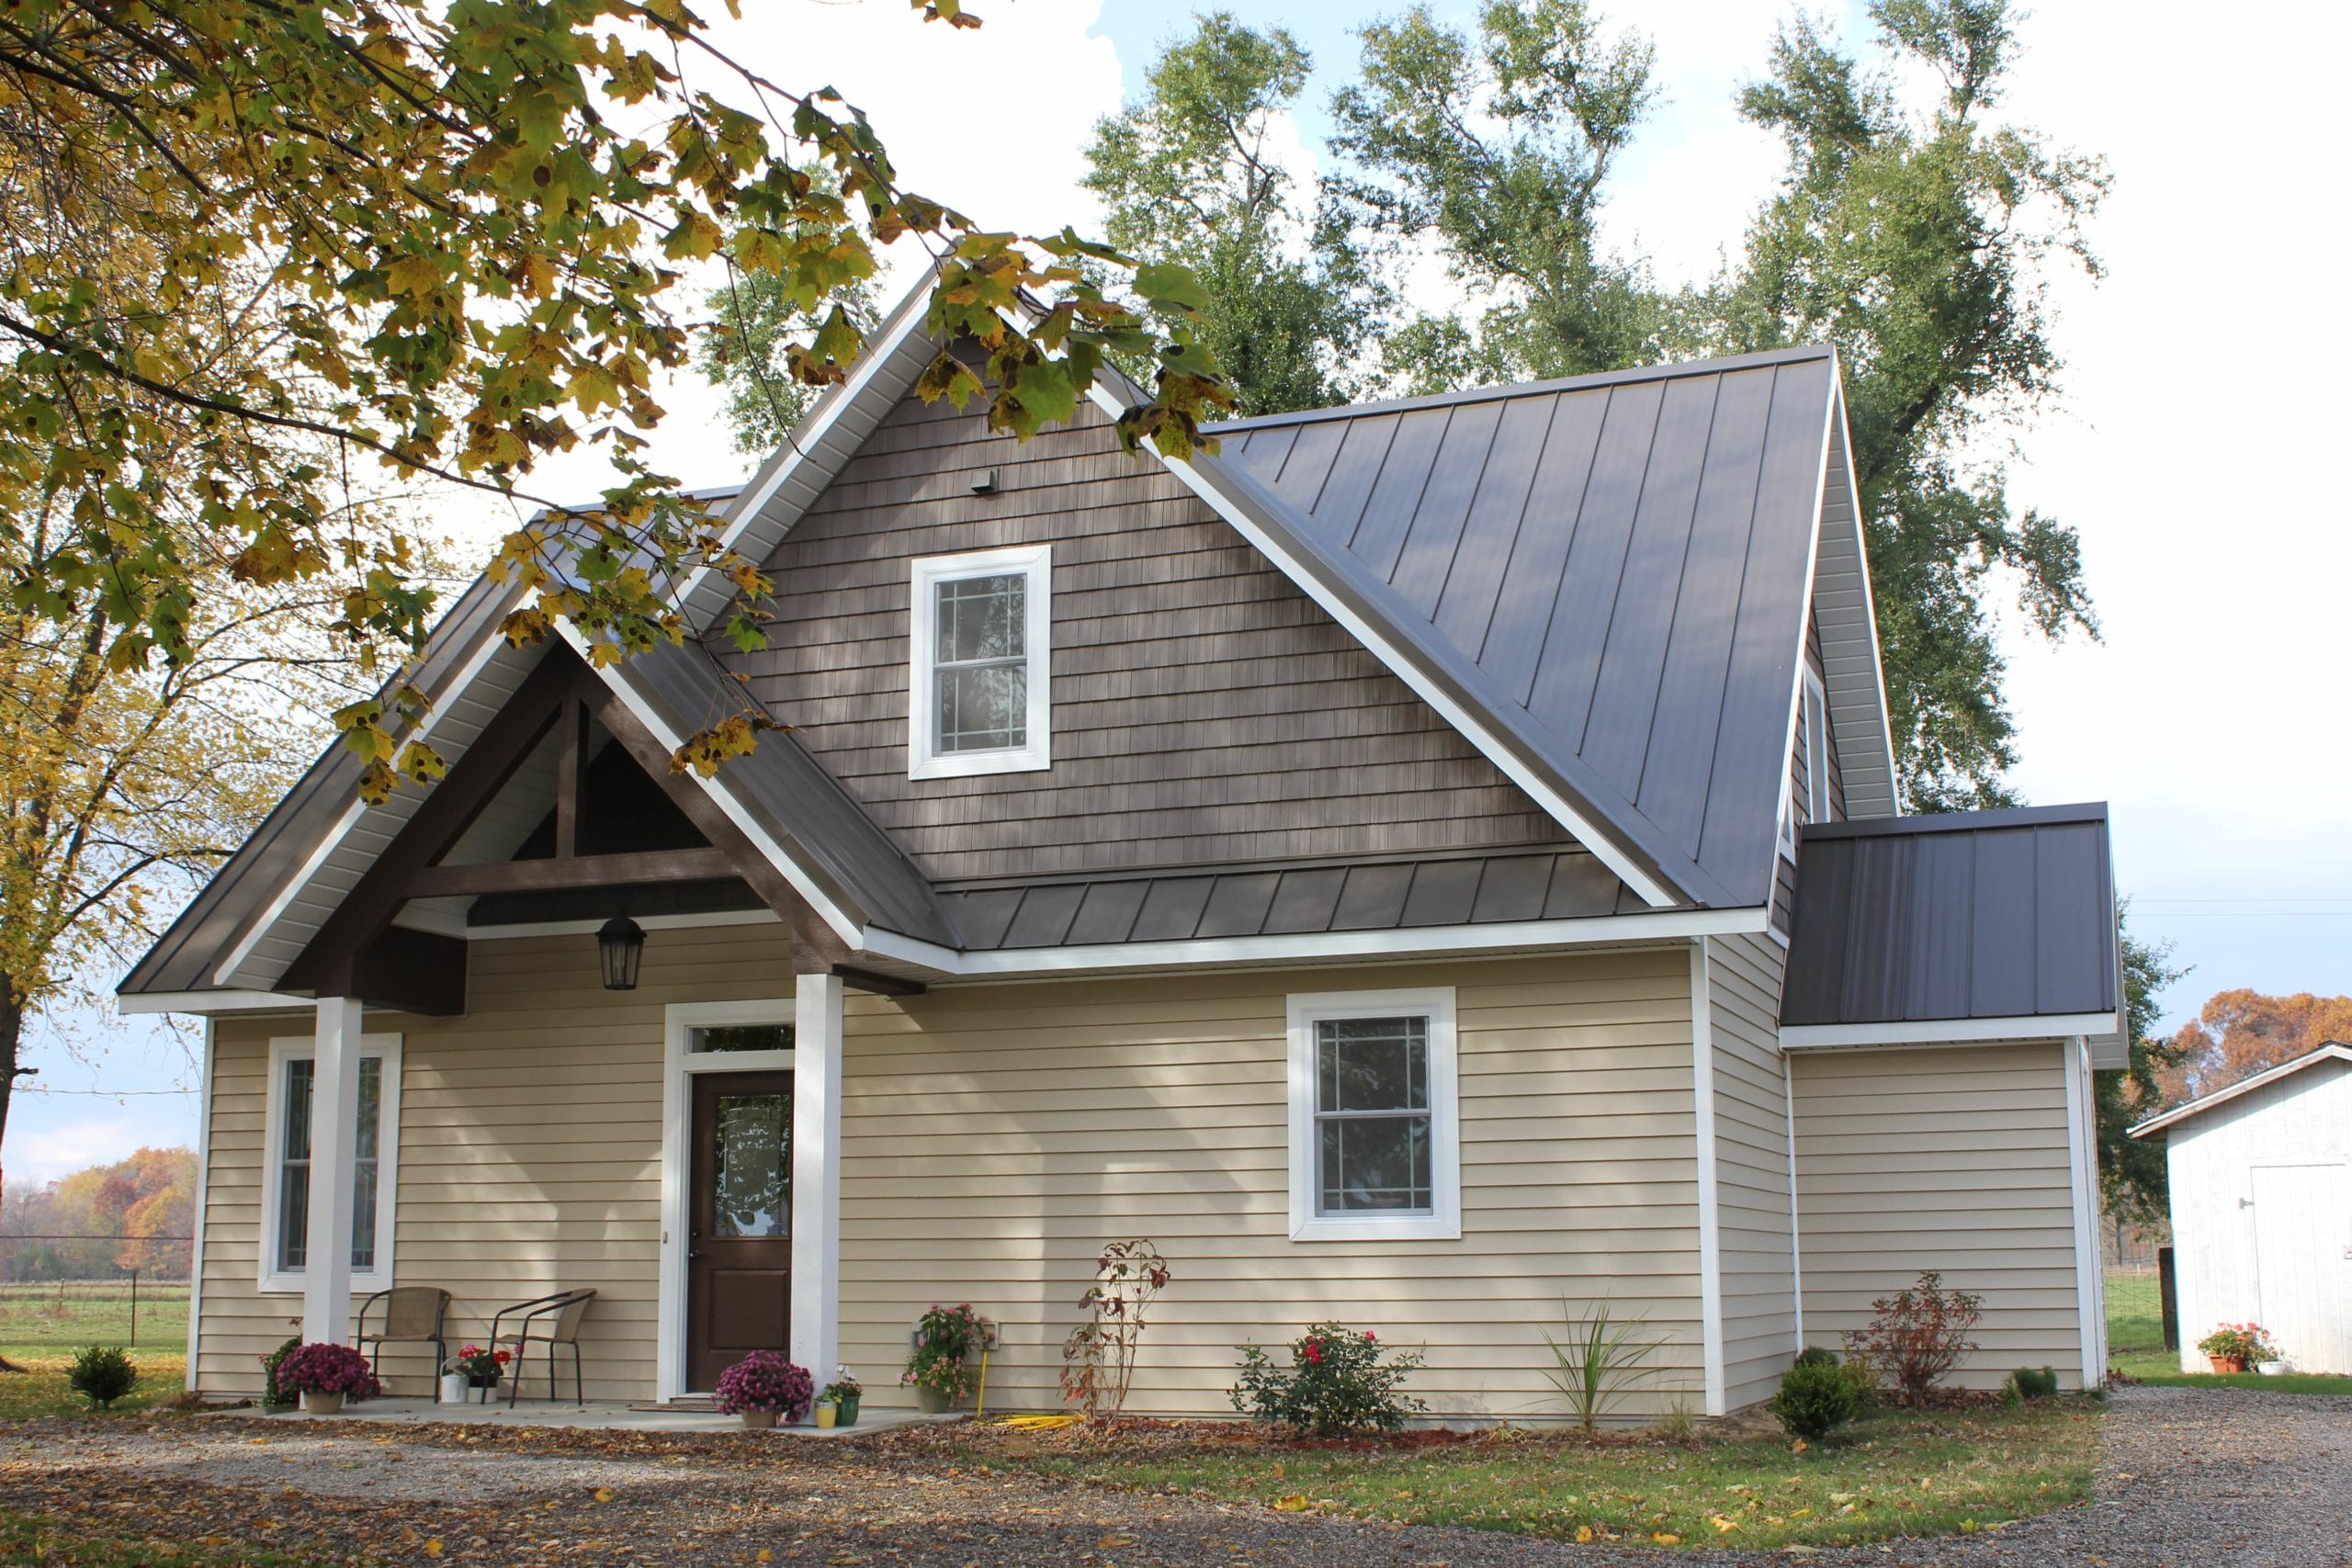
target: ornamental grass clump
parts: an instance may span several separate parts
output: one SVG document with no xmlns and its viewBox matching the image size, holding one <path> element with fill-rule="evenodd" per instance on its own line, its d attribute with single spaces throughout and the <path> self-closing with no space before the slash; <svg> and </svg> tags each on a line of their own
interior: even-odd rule
<svg viewBox="0 0 2352 1568">
<path fill-rule="evenodd" d="M 1333 1437 L 1371 1430 L 1392 1431 L 1402 1427 L 1410 1416 L 1427 1410 L 1424 1401 L 1398 1393 L 1405 1379 L 1424 1363 L 1421 1352 L 1389 1352 L 1380 1346 L 1374 1332 L 1353 1330 L 1335 1323 L 1319 1323 L 1291 1343 L 1289 1368 L 1279 1367 L 1259 1346 L 1243 1346 L 1240 1378 L 1228 1393 L 1235 1409 L 1309 1436 Z"/>
<path fill-rule="evenodd" d="M 812 1374 L 772 1349 L 753 1351 L 721 1371 L 715 1384 L 713 1404 L 723 1414 L 775 1413 L 789 1424 L 806 1420 L 815 1397 Z"/>
<path fill-rule="evenodd" d="M 101 1408 L 110 1407 L 114 1401 L 130 1393 L 139 1378 L 136 1367 L 121 1348 L 92 1345 L 78 1353 L 68 1372 L 69 1386 Z"/>
<path fill-rule="evenodd" d="M 277 1368 L 277 1379 L 279 1389 L 310 1395 L 338 1394 L 354 1401 L 373 1397 L 381 1392 L 379 1384 L 365 1356 L 350 1347 L 324 1342 L 305 1343 L 287 1354 Z"/>
</svg>

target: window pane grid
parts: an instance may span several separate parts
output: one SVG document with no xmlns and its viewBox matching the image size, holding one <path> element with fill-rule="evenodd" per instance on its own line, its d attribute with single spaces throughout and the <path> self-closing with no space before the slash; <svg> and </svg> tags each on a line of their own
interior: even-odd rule
<svg viewBox="0 0 2352 1568">
<path fill-rule="evenodd" d="M 1424 1017 L 1322 1020 L 1316 1021 L 1317 1099 L 1313 1112 L 1317 1151 L 1317 1211 L 1325 1214 L 1372 1212 L 1428 1214 L 1434 1212 L 1433 1117 L 1430 1100 L 1429 1021 Z"/>
<path fill-rule="evenodd" d="M 933 716 L 937 750 L 942 753 L 1018 749 L 1028 744 L 1027 579 L 1023 573 L 1011 573 L 944 581 L 935 584 L 933 671 L 936 710 Z"/>
<path fill-rule="evenodd" d="M 288 1058 L 284 1079 L 276 1269 L 282 1273 L 303 1273 L 307 1263 L 307 1232 L 311 1193 L 315 1073 L 314 1058 Z M 376 1268 L 382 1112 L 383 1059 L 371 1056 L 360 1058 L 355 1092 L 357 1099 L 351 1267 L 363 1272 Z"/>
</svg>

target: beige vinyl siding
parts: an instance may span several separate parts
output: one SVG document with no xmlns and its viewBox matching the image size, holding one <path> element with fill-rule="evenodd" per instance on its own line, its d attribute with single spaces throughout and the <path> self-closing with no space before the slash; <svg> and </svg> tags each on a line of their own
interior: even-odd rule
<svg viewBox="0 0 2352 1568">
<path fill-rule="evenodd" d="M 1809 1343 L 1837 1347 L 1838 1333 L 1868 1323 L 1871 1301 L 1912 1281 L 1923 1269 L 1940 1270 L 1947 1286 L 1982 1293 L 1984 1316 L 1974 1336 L 1982 1348 L 1954 1376 L 1963 1387 L 1994 1388 L 2018 1366 L 2051 1364 L 2067 1386 L 2078 1385 L 2082 1364 L 2064 1054 L 2055 1043 L 1792 1053 L 1805 1334 Z"/>
<path fill-rule="evenodd" d="M 1707 939 L 1709 997 L 1712 1022 L 1717 1212 L 1726 1406 L 1733 1411 L 1770 1396 L 1795 1350 L 1795 1303 L 1792 1279 L 1787 1122 L 1777 1022 L 1784 954 L 1779 944 L 1763 936 L 1732 935 Z"/>
<path fill-rule="evenodd" d="M 788 937 L 778 924 L 649 932 L 641 988 L 623 995 L 600 989 L 593 939 L 582 935 L 472 943 L 469 1015 L 444 1020 L 371 1012 L 366 1029 L 404 1037 L 394 1263 L 397 1283 L 439 1285 L 453 1291 L 452 1341 L 486 1334 L 496 1308 L 559 1289 L 589 1286 L 600 1292 L 582 1329 L 588 1397 L 644 1400 L 653 1393 L 664 1004 L 690 1000 L 785 998 L 794 992 Z M 310 1033 L 308 1016 L 223 1019 L 217 1027 L 198 1385 L 207 1393 L 250 1393 L 259 1387 L 258 1357 L 293 1333 L 300 1297 L 257 1292 L 266 1058 L 270 1038 Z M 395 1347 L 384 1362 L 397 1393 L 425 1393 L 431 1352 Z M 538 1365 L 533 1366 L 525 1396 L 545 1391 Z"/>
<path fill-rule="evenodd" d="M 900 1001 L 853 998 L 844 1055 L 842 1353 L 884 1404 L 905 1401 L 892 1383 L 915 1315 L 934 1301 L 970 1301 L 1006 1325 L 988 1374 L 991 1407 L 1055 1408 L 1060 1348 L 1104 1242 L 1148 1236 L 1169 1257 L 1173 1277 L 1151 1318 L 1131 1407 L 1162 1413 L 1225 1414 L 1239 1343 L 1280 1344 L 1317 1318 L 1339 1318 L 1430 1357 L 1411 1385 L 1438 1416 L 1541 1419 L 1561 1413 L 1540 1371 L 1550 1361 L 1539 1331 L 1559 1332 L 1563 1296 L 1577 1310 L 1604 1296 L 1672 1341 L 1657 1359 L 1668 1374 L 1629 1409 L 1650 1414 L 1701 1390 L 1688 949 L 1570 957 L 959 987 Z M 1464 1234 L 1459 1241 L 1299 1243 L 1289 1240 L 1285 999 L 1290 993 L 1451 985 L 1457 987 Z"/>
</svg>

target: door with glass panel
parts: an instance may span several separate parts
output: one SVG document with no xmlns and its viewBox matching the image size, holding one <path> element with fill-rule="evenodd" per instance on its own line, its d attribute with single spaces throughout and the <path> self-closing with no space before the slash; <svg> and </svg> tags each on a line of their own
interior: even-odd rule
<svg viewBox="0 0 2352 1568">
<path fill-rule="evenodd" d="M 694 1078 L 687 1278 L 687 1377 L 690 1389 L 708 1393 L 724 1369 L 755 1349 L 786 1350 L 788 1342 L 791 1248 L 790 1149 L 792 1076 L 789 1072 L 697 1073 Z"/>
</svg>

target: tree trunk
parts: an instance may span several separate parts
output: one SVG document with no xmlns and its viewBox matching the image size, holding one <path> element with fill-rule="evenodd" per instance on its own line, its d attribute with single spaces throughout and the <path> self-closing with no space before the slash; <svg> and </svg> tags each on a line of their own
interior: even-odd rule
<svg viewBox="0 0 2352 1568">
<path fill-rule="evenodd" d="M 8 1111 L 17 1072 L 17 1060 L 25 1019 L 25 1008 L 17 998 L 12 976 L 0 976 L 0 1147 L 4 1147 Z M 0 1356 L 0 1372 L 21 1372 L 25 1369 Z M 5 1166 L 0 1166 L 0 1194 L 5 1194 Z"/>
</svg>

